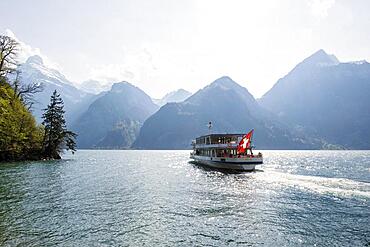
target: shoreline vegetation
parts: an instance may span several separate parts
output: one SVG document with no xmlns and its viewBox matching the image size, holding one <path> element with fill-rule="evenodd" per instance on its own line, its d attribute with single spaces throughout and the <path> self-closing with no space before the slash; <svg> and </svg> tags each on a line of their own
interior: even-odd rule
<svg viewBox="0 0 370 247">
<path fill-rule="evenodd" d="M 66 122 L 64 118 L 64 104 L 62 99 L 58 93 L 54 91 L 50 99 L 50 103 L 44 110 L 42 125 L 38 125 L 34 117 L 31 112 L 32 106 L 35 103 L 33 99 L 34 94 L 42 91 L 43 87 L 42 84 L 31 82 L 21 85 L 19 79 L 21 74 L 17 70 L 17 57 L 19 48 L 19 44 L 11 38 L 6 36 L 0 36 L 0 162 L 35 160 L 61 159 L 60 153 L 65 149 L 70 150 L 74 153 L 76 149 L 75 137 L 78 135 L 66 129 Z"/>
</svg>

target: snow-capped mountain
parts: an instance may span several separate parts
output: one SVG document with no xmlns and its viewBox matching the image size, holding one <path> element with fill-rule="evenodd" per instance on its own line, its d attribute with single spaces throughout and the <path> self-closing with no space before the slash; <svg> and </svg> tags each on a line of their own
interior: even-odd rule
<svg viewBox="0 0 370 247">
<path fill-rule="evenodd" d="M 161 99 L 153 99 L 153 100 L 157 105 L 162 106 L 168 103 L 175 102 L 181 102 L 183 101 L 192 95 L 191 93 L 183 89 L 179 89 L 175 91 L 173 91 L 167 94 Z"/>
<path fill-rule="evenodd" d="M 60 94 L 65 104 L 66 116 L 67 121 L 71 121 L 83 109 L 87 108 L 93 95 L 76 88 L 73 83 L 57 70 L 47 67 L 40 56 L 35 55 L 28 58 L 26 62 L 18 66 L 18 70 L 21 72 L 20 76 L 22 84 L 33 83 L 41 83 L 44 87 L 43 91 L 34 95 L 34 98 L 36 102 L 33 107 L 33 113 L 38 121 L 41 121 L 42 111 L 48 104 L 52 93 L 55 89 Z"/>
<path fill-rule="evenodd" d="M 113 83 L 104 83 L 94 80 L 88 80 L 83 82 L 79 85 L 76 86 L 79 88 L 79 89 L 92 94 L 98 94 L 104 91 L 109 91 Z"/>
<path fill-rule="evenodd" d="M 41 57 L 37 55 L 35 55 L 28 58 L 25 63 L 20 65 L 19 69 L 21 70 L 22 76 L 22 77 L 26 77 L 29 79 L 46 79 L 49 84 L 53 84 L 59 86 L 63 84 L 73 85 L 73 83 L 67 80 L 63 74 L 62 74 L 58 71 L 54 69 L 46 67 Z"/>
</svg>

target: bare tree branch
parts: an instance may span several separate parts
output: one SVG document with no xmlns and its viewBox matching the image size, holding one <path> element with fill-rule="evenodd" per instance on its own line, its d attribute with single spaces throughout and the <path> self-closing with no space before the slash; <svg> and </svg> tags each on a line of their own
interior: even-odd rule
<svg viewBox="0 0 370 247">
<path fill-rule="evenodd" d="M 36 83 L 32 82 L 27 84 L 21 83 L 21 72 L 17 70 L 16 71 L 16 75 L 14 80 L 11 84 L 12 87 L 14 91 L 14 98 L 19 98 L 28 108 L 30 110 L 32 106 L 35 102 L 34 97 L 33 99 L 34 94 L 38 93 L 43 91 L 44 87 L 44 85 L 40 83 Z"/>
<path fill-rule="evenodd" d="M 9 73 L 13 72 L 16 68 L 17 64 L 17 57 L 19 50 L 19 46 L 18 42 L 11 38 L 7 36 L 0 35 L 0 76 L 5 76 Z"/>
<path fill-rule="evenodd" d="M 16 72 L 14 82 L 8 82 L 14 90 L 14 99 L 18 98 L 30 109 L 35 102 L 33 96 L 33 95 L 42 91 L 44 87 L 43 84 L 35 82 L 27 83 L 21 83 L 21 72 L 17 70 L 17 57 L 19 50 L 19 43 L 10 37 L 6 36 L 0 35 L 0 77 L 6 77 L 10 73 Z"/>
</svg>

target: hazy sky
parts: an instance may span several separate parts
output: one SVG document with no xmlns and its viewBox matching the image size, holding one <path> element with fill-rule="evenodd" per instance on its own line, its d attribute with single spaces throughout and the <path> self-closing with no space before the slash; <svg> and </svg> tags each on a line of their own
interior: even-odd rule
<svg viewBox="0 0 370 247">
<path fill-rule="evenodd" d="M 227 75 L 245 87 L 256 97 L 262 96 L 278 79 L 286 74 L 299 62 L 320 48 L 336 56 L 342 61 L 370 59 L 370 1 L 364 0 L 343 1 L 327 0 L 241 1 L 227 0 L 223 1 L 211 0 L 91 0 L 0 0 L 1 19 L 0 26 L 1 33 L 15 36 L 24 43 L 25 50 L 22 59 L 32 54 L 41 54 L 48 62 L 59 69 L 69 79 L 77 83 L 90 79 L 96 79 L 102 81 L 119 81 L 126 80 L 140 87 L 153 97 L 159 97 L 172 90 L 182 88 L 193 92 L 223 75 Z"/>
</svg>

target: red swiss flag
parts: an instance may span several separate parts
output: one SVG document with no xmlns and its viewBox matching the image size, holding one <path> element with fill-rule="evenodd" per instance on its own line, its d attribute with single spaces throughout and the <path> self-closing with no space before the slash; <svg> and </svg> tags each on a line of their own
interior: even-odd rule
<svg viewBox="0 0 370 247">
<path fill-rule="evenodd" d="M 237 151 L 238 154 L 244 153 L 245 151 L 251 147 L 251 141 L 252 135 L 254 130 L 252 129 L 248 134 L 244 135 L 238 146 Z"/>
</svg>

